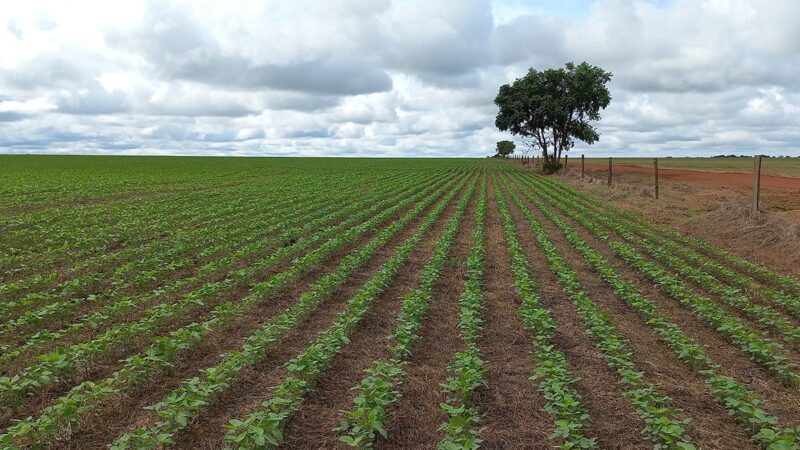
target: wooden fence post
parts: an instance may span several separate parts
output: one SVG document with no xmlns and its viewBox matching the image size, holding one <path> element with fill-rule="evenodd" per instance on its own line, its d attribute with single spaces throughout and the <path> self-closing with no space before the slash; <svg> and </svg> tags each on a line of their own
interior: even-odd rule
<svg viewBox="0 0 800 450">
<path fill-rule="evenodd" d="M 654 157 L 654 164 L 655 186 L 655 198 L 659 200 L 659 178 L 658 159 Z"/>
<path fill-rule="evenodd" d="M 581 156 L 581 179 L 584 179 L 585 173 L 585 156 L 583 153 Z"/>
<path fill-rule="evenodd" d="M 608 162 L 608 178 L 607 182 L 608 186 L 611 186 L 612 182 L 612 157 L 609 157 Z"/>
<path fill-rule="evenodd" d="M 565 155 L 565 159 L 564 168 L 563 174 L 566 175 L 568 170 L 568 155 Z"/>
<path fill-rule="evenodd" d="M 751 215 L 756 216 L 759 212 L 760 190 L 761 163 L 762 161 L 762 155 L 755 155 L 754 158 L 753 185 L 753 194 L 751 211 Z"/>
</svg>

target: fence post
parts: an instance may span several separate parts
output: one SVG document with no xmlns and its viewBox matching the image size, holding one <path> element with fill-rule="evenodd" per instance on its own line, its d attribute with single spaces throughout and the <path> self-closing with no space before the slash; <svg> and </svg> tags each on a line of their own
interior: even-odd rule
<svg viewBox="0 0 800 450">
<path fill-rule="evenodd" d="M 754 158 L 753 185 L 753 194 L 751 211 L 751 215 L 756 216 L 759 212 L 760 190 L 761 163 L 762 161 L 762 155 L 755 155 Z"/>
<path fill-rule="evenodd" d="M 585 156 L 583 153 L 581 156 L 581 179 L 584 179 L 585 173 Z"/>
<path fill-rule="evenodd" d="M 568 155 L 565 155 L 564 171 L 563 174 L 566 175 L 568 170 Z"/>
<path fill-rule="evenodd" d="M 654 157 L 654 164 L 655 186 L 655 198 L 659 200 L 659 178 L 658 159 Z"/>
<path fill-rule="evenodd" d="M 607 182 L 608 186 L 611 186 L 612 182 L 612 157 L 609 157 L 608 162 L 608 178 Z"/>
</svg>

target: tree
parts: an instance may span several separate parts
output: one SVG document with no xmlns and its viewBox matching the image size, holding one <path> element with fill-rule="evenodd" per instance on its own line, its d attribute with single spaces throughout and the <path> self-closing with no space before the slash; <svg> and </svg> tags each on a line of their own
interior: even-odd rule
<svg viewBox="0 0 800 450">
<path fill-rule="evenodd" d="M 559 169 L 562 152 L 572 148 L 576 139 L 591 145 L 599 139 L 599 134 L 590 122 L 600 120 L 600 110 L 607 107 L 611 99 L 607 85 L 613 74 L 584 62 L 578 65 L 570 62 L 563 68 L 540 71 L 531 68 L 525 76 L 500 87 L 495 103 L 499 108 L 495 123 L 498 129 L 530 139 L 529 145 L 542 151 L 545 172 L 553 172 Z"/>
<path fill-rule="evenodd" d="M 514 153 L 516 147 L 514 141 L 504 140 L 499 142 L 498 140 L 496 150 L 497 152 L 497 156 L 505 158 Z"/>
</svg>

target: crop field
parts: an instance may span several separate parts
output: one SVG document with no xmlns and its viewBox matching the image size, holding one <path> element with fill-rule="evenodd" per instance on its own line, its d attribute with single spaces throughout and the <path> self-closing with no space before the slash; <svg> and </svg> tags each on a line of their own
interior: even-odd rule
<svg viewBox="0 0 800 450">
<path fill-rule="evenodd" d="M 800 442 L 800 280 L 600 200 L 551 178 L 496 159 L 383 159 L 4 156 L 0 164 L 0 448 L 141 449 L 147 448 L 426 449 L 617 449 L 794 449 Z"/>
</svg>

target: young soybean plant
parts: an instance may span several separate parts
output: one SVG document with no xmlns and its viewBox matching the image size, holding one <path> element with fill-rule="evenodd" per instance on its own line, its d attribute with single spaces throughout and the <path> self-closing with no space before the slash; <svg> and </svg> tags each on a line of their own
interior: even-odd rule
<svg viewBox="0 0 800 450">
<path fill-rule="evenodd" d="M 636 371 L 631 355 L 630 345 L 624 338 L 617 334 L 613 322 L 584 291 L 576 273 L 563 257 L 544 229 L 516 191 L 504 179 L 504 184 L 528 223 L 533 234 L 568 296 L 575 306 L 585 326 L 587 333 L 594 339 L 596 347 L 619 376 L 619 382 L 625 387 L 624 394 L 636 407 L 639 415 L 645 423 L 645 433 L 658 449 L 674 449 L 691 450 L 695 449 L 687 430 L 690 419 L 679 419 L 682 410 L 671 407 L 672 399 L 660 393 L 659 386 L 646 380 L 643 372 Z"/>
<path fill-rule="evenodd" d="M 312 267 L 327 255 L 352 242 L 361 234 L 372 229 L 382 221 L 381 214 L 390 214 L 394 207 L 339 235 L 295 261 L 288 270 L 281 272 L 264 282 L 256 284 L 251 292 L 235 304 L 228 302 L 217 306 L 208 320 L 202 323 L 196 322 L 160 338 L 143 356 L 135 355 L 128 358 L 122 368 L 100 382 L 84 382 L 74 387 L 52 405 L 45 408 L 37 419 L 28 418 L 7 429 L 0 437 L 0 442 L 20 440 L 33 437 L 37 440 L 52 439 L 88 411 L 120 392 L 124 387 L 141 380 L 160 367 L 168 366 L 180 351 L 184 351 L 202 340 L 210 329 L 230 322 L 245 313 L 247 307 L 269 298 L 269 294 L 294 279 L 306 267 Z M 445 191 L 452 181 L 434 192 L 416 206 L 432 202 Z M 183 415 L 180 411 L 175 416 L 175 424 Z M 149 434 L 140 436 L 135 439 L 149 439 Z M 412 212 L 409 221 L 420 211 Z"/>
<path fill-rule="evenodd" d="M 485 370 L 477 343 L 484 321 L 481 314 L 485 304 L 485 298 L 483 294 L 483 282 L 485 266 L 485 245 L 484 241 L 485 217 L 487 198 L 487 189 L 485 179 L 481 185 L 476 212 L 476 223 L 469 255 L 466 263 L 468 279 L 459 300 L 460 306 L 459 329 L 464 342 L 464 350 L 455 354 L 447 367 L 451 375 L 442 386 L 448 400 L 440 405 L 442 409 L 450 418 L 439 427 L 446 435 L 437 445 L 440 450 L 478 449 L 482 441 L 476 428 L 480 421 L 480 415 L 478 409 L 471 400 L 472 392 L 486 384 L 484 377 Z"/>
<path fill-rule="evenodd" d="M 433 287 L 440 277 L 446 262 L 449 250 L 459 229 L 461 220 L 473 191 L 474 184 L 467 194 L 460 200 L 455 213 L 447 223 L 444 232 L 438 240 L 431 259 L 421 271 L 419 288 L 404 296 L 394 333 L 388 337 L 390 342 L 389 346 L 392 356 L 389 360 L 376 360 L 367 375 L 354 389 L 361 392 L 354 400 L 354 408 L 345 413 L 346 417 L 336 430 L 342 432 L 340 439 L 349 445 L 361 448 L 372 448 L 373 443 L 378 434 L 387 437 L 385 429 L 386 408 L 400 397 L 399 386 L 406 374 L 402 369 L 411 353 L 413 344 L 420 338 L 418 332 L 422 325 L 421 321 L 433 297 Z"/>
<path fill-rule="evenodd" d="M 394 236 L 407 226 L 430 203 L 437 197 L 433 196 L 418 204 L 397 221 L 390 225 L 365 245 L 348 255 L 335 271 L 327 274 L 314 283 L 310 289 L 299 296 L 298 300 L 271 320 L 266 321 L 254 334 L 249 337 L 241 350 L 229 352 L 223 356 L 223 361 L 215 367 L 204 369 L 205 379 L 190 378 L 159 403 L 150 407 L 162 418 L 155 425 L 128 433 L 116 440 L 114 444 L 116 449 L 133 448 L 171 436 L 176 432 L 187 425 L 187 420 L 194 417 L 209 405 L 215 394 L 227 388 L 244 368 L 258 362 L 270 347 L 280 340 L 288 331 L 295 327 L 357 269 L 363 265 Z"/>
<path fill-rule="evenodd" d="M 685 283 L 682 278 L 671 276 L 665 268 L 655 262 L 646 259 L 630 245 L 606 237 L 609 246 L 626 262 L 649 278 L 663 291 L 708 324 L 725 339 L 737 346 L 755 362 L 762 365 L 786 381 L 800 384 L 799 368 L 784 353 L 784 348 L 779 344 L 766 339 L 735 315 L 720 306 L 710 298 L 699 294 Z M 606 218 L 602 215 L 595 214 L 591 216 L 602 222 L 610 229 L 625 237 L 629 232 L 621 227 L 617 220 Z M 591 220 L 583 220 L 583 225 L 598 236 L 608 236 Z M 570 207 L 580 209 L 576 204 Z"/>
<path fill-rule="evenodd" d="M 236 449 L 274 447 L 283 442 L 283 427 L 299 407 L 306 394 L 314 389 L 315 382 L 327 369 L 331 361 L 349 341 L 349 336 L 357 324 L 363 319 L 378 296 L 390 283 L 411 254 L 458 191 L 454 189 L 442 202 L 429 213 L 416 232 L 404 242 L 384 264 L 379 272 L 372 277 L 348 302 L 347 306 L 336 318 L 330 328 L 323 332 L 307 347 L 305 352 L 288 362 L 285 366 L 289 374 L 274 390 L 274 397 L 262 403 L 261 407 L 243 419 L 235 419 L 230 422 L 225 440 Z M 468 190 L 466 196 L 470 195 L 474 187 L 474 182 Z"/>
<path fill-rule="evenodd" d="M 571 371 L 564 354 L 552 343 L 555 337 L 556 324 L 549 310 L 541 305 L 538 287 L 528 267 L 527 257 L 519 240 L 515 224 L 495 178 L 494 184 L 498 209 L 511 260 L 511 270 L 514 276 L 514 287 L 522 302 L 519 312 L 526 329 L 533 333 L 533 351 L 536 365 L 532 379 L 538 381 L 539 389 L 546 400 L 545 411 L 555 417 L 555 431 L 550 437 L 558 442 L 557 447 L 565 449 L 590 449 L 597 448 L 596 438 L 585 435 L 591 419 L 583 405 L 581 396 L 572 385 L 580 379 Z"/>
<path fill-rule="evenodd" d="M 766 449 L 790 449 L 797 448 L 800 431 L 789 427 L 781 426 L 777 417 L 771 415 L 761 407 L 766 402 L 757 396 L 748 386 L 732 377 L 720 374 L 721 366 L 712 360 L 705 350 L 704 346 L 696 342 L 674 323 L 659 313 L 655 304 L 649 299 L 642 295 L 634 285 L 624 280 L 600 253 L 590 247 L 575 232 L 569 232 L 567 237 L 598 273 L 614 290 L 656 333 L 678 357 L 704 378 L 710 392 L 732 417 L 736 418 L 751 435 L 752 439 Z M 588 215 L 571 209 L 566 203 L 561 204 L 553 197 L 546 193 L 549 189 L 536 189 L 538 193 L 562 211 L 570 216 L 600 239 L 606 240 L 610 237 L 592 222 Z M 539 207 L 545 208 L 544 204 L 528 191 L 525 195 Z M 556 225 L 565 230 L 569 228 L 564 222 L 559 220 Z M 631 247 L 619 247 L 620 251 L 627 252 Z"/>
</svg>

